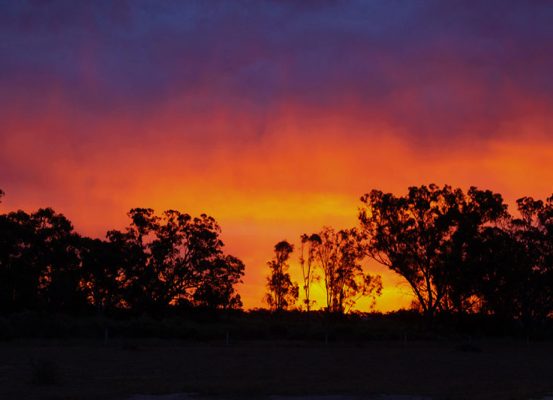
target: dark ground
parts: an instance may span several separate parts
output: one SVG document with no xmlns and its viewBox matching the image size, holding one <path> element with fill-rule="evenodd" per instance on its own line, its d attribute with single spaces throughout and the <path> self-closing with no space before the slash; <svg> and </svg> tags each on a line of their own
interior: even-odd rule
<svg viewBox="0 0 553 400">
<path fill-rule="evenodd" d="M 160 340 L 112 341 L 106 345 L 97 342 L 52 340 L 48 341 L 15 341 L 0 343 L 0 399 L 124 399 L 133 394 L 186 392 L 235 397 L 274 395 L 333 394 L 356 395 L 393 394 L 425 395 L 438 399 L 527 399 L 553 392 L 553 344 L 506 341 L 491 341 L 460 345 L 452 341 L 389 342 L 377 341 L 360 344 L 319 344 L 260 342 L 232 344 L 217 343 L 207 344 Z"/>
</svg>

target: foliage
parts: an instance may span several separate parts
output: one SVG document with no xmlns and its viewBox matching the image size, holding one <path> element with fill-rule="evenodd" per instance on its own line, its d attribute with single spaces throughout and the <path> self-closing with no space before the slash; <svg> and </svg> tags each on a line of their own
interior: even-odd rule
<svg viewBox="0 0 553 400">
<path fill-rule="evenodd" d="M 462 320 L 469 316 L 485 318 L 504 327 L 515 322 L 526 329 L 547 326 L 553 314 L 553 196 L 543 201 L 525 197 L 518 200 L 516 215 L 509 214 L 500 194 L 472 187 L 467 192 L 447 185 L 440 187 L 433 185 L 411 187 L 406 195 L 401 196 L 374 190 L 362 197 L 359 228 L 337 231 L 327 226 L 318 233 L 301 236 L 300 260 L 305 310 L 312 307 L 311 284 L 318 279 L 324 280 L 326 292 L 326 310 L 338 314 L 347 314 L 361 297 L 368 297 L 373 304 L 382 291 L 381 279 L 366 272 L 362 264 L 367 256 L 385 265 L 405 278 L 412 288 L 417 307 L 428 319 L 450 321 L 449 316 Z M 47 315 L 62 314 L 98 313 L 101 319 L 108 315 L 149 315 L 157 319 L 175 312 L 233 310 L 243 306 L 236 288 L 244 275 L 245 265 L 237 258 L 225 253 L 220 228 L 214 218 L 203 214 L 197 218 L 171 209 L 158 216 L 150 208 L 135 208 L 128 213 L 131 222 L 126 229 L 108 231 L 106 240 L 88 238 L 77 234 L 68 218 L 49 208 L 42 208 L 30 213 L 20 210 L 0 215 L 0 311 L 7 316 L 31 311 Z M 276 244 L 274 258 L 270 261 L 266 300 L 272 310 L 289 310 L 297 303 L 300 288 L 289 276 L 289 261 L 294 247 L 285 240 Z M 3 333 L 9 337 L 9 327 Z"/>
<path fill-rule="evenodd" d="M 243 305 L 234 287 L 241 282 L 245 267 L 240 260 L 223 252 L 224 245 L 220 238 L 221 230 L 215 219 L 204 214 L 195 218 L 171 209 L 158 218 L 151 209 L 136 208 L 130 211 L 131 224 L 125 231 L 108 231 L 107 241 L 82 237 L 74 232 L 71 222 L 64 216 L 47 207 L 30 214 L 20 211 L 0 215 L 0 310 L 12 312 L 37 309 L 49 311 L 74 313 L 92 307 L 101 313 L 118 309 L 129 309 L 138 314 L 147 312 L 156 313 L 180 304 L 209 308 L 238 308 Z"/>
<path fill-rule="evenodd" d="M 411 287 L 420 306 L 425 314 L 431 318 L 437 311 L 453 308 L 463 312 L 472 296 L 471 290 L 474 276 L 470 270 L 465 270 L 468 249 L 471 243 L 486 226 L 499 223 L 506 215 L 506 208 L 500 195 L 487 191 L 481 191 L 473 187 L 466 194 L 460 189 L 455 189 L 447 185 L 440 187 L 432 184 L 428 186 L 410 187 L 407 196 L 399 196 L 374 190 L 360 198 L 364 205 L 359 214 L 362 232 L 366 240 L 365 248 L 368 255 L 404 277 Z"/>
<path fill-rule="evenodd" d="M 300 262 L 303 282 L 302 287 L 304 297 L 303 301 L 306 311 L 310 311 L 312 306 L 315 304 L 315 300 L 311 300 L 311 284 L 318 279 L 315 269 L 315 250 L 318 243 L 320 242 L 320 238 L 315 234 L 310 235 L 304 234 L 301 235 Z"/>
<path fill-rule="evenodd" d="M 268 292 L 266 295 L 266 300 L 271 309 L 277 311 L 285 310 L 294 305 L 298 298 L 299 294 L 299 288 L 297 284 L 292 282 L 288 271 L 289 267 L 288 262 L 290 255 L 293 251 L 293 245 L 286 241 L 281 241 L 276 244 L 274 248 L 275 257 L 268 263 L 270 274 L 267 278 L 267 286 Z"/>
<path fill-rule="evenodd" d="M 78 251 L 79 237 L 74 232 L 70 221 L 61 214 L 57 214 L 49 207 L 30 214 L 20 211 L 0 216 L 0 308 L 7 310 L 18 310 L 28 308 L 38 308 L 65 311 L 76 311 L 85 304 L 84 298 L 79 288 L 80 277 Z"/>
<path fill-rule="evenodd" d="M 240 297 L 234 292 L 234 285 L 239 283 L 244 271 L 244 265 L 236 258 L 224 255 L 223 250 L 224 245 L 220 238 L 221 230 L 215 219 L 204 214 L 194 218 L 189 215 L 172 210 L 167 211 L 160 217 L 156 216 L 152 209 L 137 208 L 130 211 L 131 224 L 124 232 L 116 231 L 108 231 L 108 241 L 121 250 L 122 273 L 120 277 L 123 303 L 132 309 L 155 312 L 171 305 L 186 303 L 214 308 L 227 307 L 240 307 Z"/>
<path fill-rule="evenodd" d="M 480 265 L 482 272 L 478 294 L 482 300 L 482 306 L 485 311 L 506 319 L 515 317 L 528 325 L 534 322 L 542 322 L 553 313 L 553 198 L 549 198 L 545 202 L 528 197 L 517 200 L 517 205 L 520 217 L 510 219 L 508 225 L 503 229 L 488 229 L 482 237 L 482 242 L 479 250 L 472 253 L 478 258 L 474 263 Z"/>
</svg>

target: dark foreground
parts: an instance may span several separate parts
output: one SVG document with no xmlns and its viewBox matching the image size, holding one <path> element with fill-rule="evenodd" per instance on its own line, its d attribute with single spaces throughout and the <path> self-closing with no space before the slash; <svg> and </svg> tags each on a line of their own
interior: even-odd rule
<svg viewBox="0 0 553 400">
<path fill-rule="evenodd" d="M 270 395 L 306 395 L 333 394 L 369 397 L 376 394 L 417 395 L 440 399 L 523 399 L 538 398 L 553 391 L 553 343 L 485 342 L 460 345 L 454 342 L 371 342 L 360 345 L 282 343 L 260 342 L 233 344 L 192 344 L 174 341 L 141 341 L 112 342 L 106 345 L 93 342 L 62 342 L 58 341 L 26 342 L 13 341 L 0 344 L 0 399 L 125 399 L 135 394 L 194 393 L 228 398 L 259 397 Z"/>
</svg>

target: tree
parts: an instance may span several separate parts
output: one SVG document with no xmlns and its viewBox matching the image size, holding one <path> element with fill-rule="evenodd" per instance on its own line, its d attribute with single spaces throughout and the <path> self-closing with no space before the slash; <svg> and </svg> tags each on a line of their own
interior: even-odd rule
<svg viewBox="0 0 553 400">
<path fill-rule="evenodd" d="M 451 304 L 460 309 L 464 309 L 467 299 L 471 298 L 475 274 L 465 270 L 468 246 L 473 237 L 487 225 L 492 225 L 505 217 L 506 208 L 500 195 L 487 191 L 481 191 L 473 187 L 466 194 L 460 189 L 455 189 L 447 185 L 442 187 L 432 184 L 428 186 L 410 187 L 407 196 L 399 196 L 374 190 L 360 198 L 363 204 L 359 214 L 362 232 L 366 241 L 365 251 L 369 256 L 404 277 L 412 288 L 414 295 L 425 315 L 430 318 L 439 310 L 447 309 Z"/>
<path fill-rule="evenodd" d="M 444 277 L 445 293 L 441 302 L 437 308 L 442 311 L 465 313 L 478 311 L 481 306 L 481 297 L 477 286 L 482 282 L 484 269 L 482 264 L 474 261 L 474 255 L 481 251 L 506 251 L 496 247 L 498 243 L 494 240 L 488 240 L 507 226 L 511 218 L 501 196 L 488 190 L 481 190 L 471 187 L 466 194 L 460 190 L 456 190 L 455 204 L 450 215 L 452 223 L 450 236 L 444 236 L 442 254 L 444 261 Z"/>
<path fill-rule="evenodd" d="M 35 263 L 32 254 L 33 236 L 34 232 L 30 215 L 22 211 L 0 215 L 0 308 L 4 311 L 18 311 L 37 307 L 38 297 L 38 284 L 41 273 L 40 267 Z"/>
<path fill-rule="evenodd" d="M 377 297 L 381 294 L 382 284 L 380 276 L 374 276 L 364 271 L 361 264 L 364 254 L 359 235 L 355 229 L 337 231 L 326 226 L 319 234 L 311 235 L 311 243 L 313 247 L 313 258 L 323 273 L 326 295 L 327 311 L 337 313 L 343 313 L 349 311 L 361 297 L 370 297 L 374 306 Z"/>
<path fill-rule="evenodd" d="M 34 228 L 33 241 L 30 249 L 32 254 L 32 261 L 41 271 L 38 289 L 39 301 L 47 308 L 51 310 L 71 312 L 78 312 L 86 306 L 86 300 L 80 287 L 81 274 L 78 256 L 79 237 L 74 231 L 72 224 L 63 214 L 59 214 L 50 208 L 36 210 L 31 216 L 31 222 Z"/>
<path fill-rule="evenodd" d="M 171 210 L 158 217 L 152 209 L 137 208 L 130 211 L 131 225 L 124 231 L 109 231 L 107 241 L 82 237 L 75 233 L 70 220 L 47 207 L 31 214 L 21 211 L 0 215 L 0 309 L 7 311 L 30 309 L 41 309 L 60 312 L 76 312 L 92 305 L 100 312 L 122 307 L 139 313 L 160 311 L 166 307 L 183 303 L 212 308 L 241 308 L 240 296 L 234 290 L 244 274 L 244 264 L 238 259 L 223 252 L 224 245 L 220 238 L 221 229 L 214 219 L 204 214 L 196 218 Z"/>
<path fill-rule="evenodd" d="M 532 295 L 529 284 L 531 280 L 531 270 L 530 259 L 521 243 L 516 238 L 511 229 L 503 229 L 496 227 L 488 227 L 476 237 L 470 250 L 470 255 L 467 262 L 477 273 L 478 278 L 474 282 L 474 289 L 479 301 L 478 312 L 487 315 L 491 314 L 502 320 L 520 319 L 522 313 L 521 304 L 526 303 L 523 299 Z"/>
<path fill-rule="evenodd" d="M 267 279 L 267 286 L 268 292 L 266 296 L 266 300 L 272 310 L 279 311 L 284 310 L 293 305 L 297 301 L 299 294 L 299 289 L 297 283 L 293 283 L 288 272 L 289 267 L 288 262 L 290 255 L 293 251 L 293 245 L 286 241 L 281 241 L 274 246 L 275 258 L 267 263 L 270 269 L 270 274 Z"/>
<path fill-rule="evenodd" d="M 314 263 L 315 259 L 315 250 L 317 245 L 320 244 L 320 237 L 315 234 L 311 235 L 303 234 L 301 238 L 300 265 L 301 266 L 303 282 L 302 287 L 304 294 L 304 299 L 303 301 L 307 311 L 309 312 L 315 301 L 311 299 L 311 293 L 310 291 L 312 282 L 316 280 Z"/>
<path fill-rule="evenodd" d="M 152 308 L 155 302 L 152 298 L 152 290 L 157 283 L 152 268 L 148 265 L 149 251 L 147 240 L 157 224 L 157 220 L 152 209 L 133 209 L 128 214 L 132 221 L 129 227 L 123 232 L 114 230 L 110 231 L 106 235 L 109 243 L 117 250 L 121 271 L 119 280 L 122 306 L 140 313 Z"/>
<path fill-rule="evenodd" d="M 521 321 L 528 328 L 531 324 L 544 322 L 553 312 L 553 199 L 549 198 L 545 202 L 528 197 L 517 200 L 518 218 L 512 217 L 500 227 L 487 227 L 474 238 L 474 245 L 470 250 L 469 262 L 476 267 L 479 274 L 475 287 L 481 303 L 481 313 L 492 314 L 503 320 L 515 319 Z"/>
<path fill-rule="evenodd" d="M 531 197 L 524 197 L 516 201 L 520 217 L 512 220 L 510 231 L 518 245 L 520 254 L 520 264 L 525 265 L 525 276 L 516 278 L 516 284 L 520 289 L 520 294 L 517 298 L 518 312 L 514 315 L 527 324 L 534 322 L 542 322 L 553 313 L 553 195 L 544 201 L 540 200 L 535 200 Z"/>
<path fill-rule="evenodd" d="M 232 288 L 239 282 L 244 272 L 244 266 L 237 258 L 225 256 L 223 252 L 224 245 L 220 238 L 221 229 L 214 218 L 203 214 L 198 218 L 172 210 L 165 211 L 161 217 L 156 216 L 152 209 L 139 208 L 130 211 L 131 224 L 124 232 L 116 231 L 108 231 L 108 240 L 121 249 L 122 271 L 122 286 L 123 300 L 126 305 L 137 312 L 156 312 L 170 305 L 202 303 L 200 304 L 223 308 L 239 305 L 239 299 Z M 207 288 L 207 280 L 212 287 Z"/>
<path fill-rule="evenodd" d="M 64 216 L 49 208 L 44 208 L 30 214 L 20 211 L 3 215 L 0 219 L 0 300 L 3 308 L 11 311 L 37 308 L 68 312 L 75 312 L 85 307 L 86 303 L 79 286 L 80 276 L 77 247 L 78 236 L 74 232 L 70 221 Z"/>
<path fill-rule="evenodd" d="M 204 267 L 200 283 L 193 295 L 193 302 L 197 306 L 213 309 L 238 309 L 242 308 L 242 303 L 240 295 L 235 291 L 235 287 L 238 283 L 242 283 L 241 279 L 244 274 L 245 267 L 242 261 L 235 257 L 228 255 L 227 256 L 221 255 L 208 265 Z"/>
</svg>

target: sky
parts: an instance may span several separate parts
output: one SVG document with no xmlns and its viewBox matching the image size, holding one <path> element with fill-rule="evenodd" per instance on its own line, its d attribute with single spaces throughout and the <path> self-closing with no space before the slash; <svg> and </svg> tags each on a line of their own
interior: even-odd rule
<svg viewBox="0 0 553 400">
<path fill-rule="evenodd" d="M 227 251 L 246 262 L 246 275 L 239 291 L 247 308 L 260 307 L 273 244 L 285 239 L 299 246 L 299 236 L 326 227 L 345 228 L 356 226 L 360 196 L 374 188 L 401 194 L 410 186 L 434 182 L 467 188 L 472 185 L 502 193 L 509 205 L 524 194 L 542 198 L 553 194 L 553 7 L 552 1 L 367 0 L 363 1 L 99 1 L 0 1 L 0 188 L 6 193 L 0 211 L 51 206 L 68 217 L 80 233 L 102 238 L 108 229 L 125 227 L 129 208 L 176 209 L 194 214 L 209 213 L 220 222 Z M 373 263 L 366 263 L 366 269 L 383 275 L 384 292 L 376 307 L 384 311 L 410 306 L 409 289 L 399 276 Z M 295 253 L 291 267 L 292 276 L 300 277 Z M 322 302 L 322 288 L 316 294 Z"/>
</svg>

